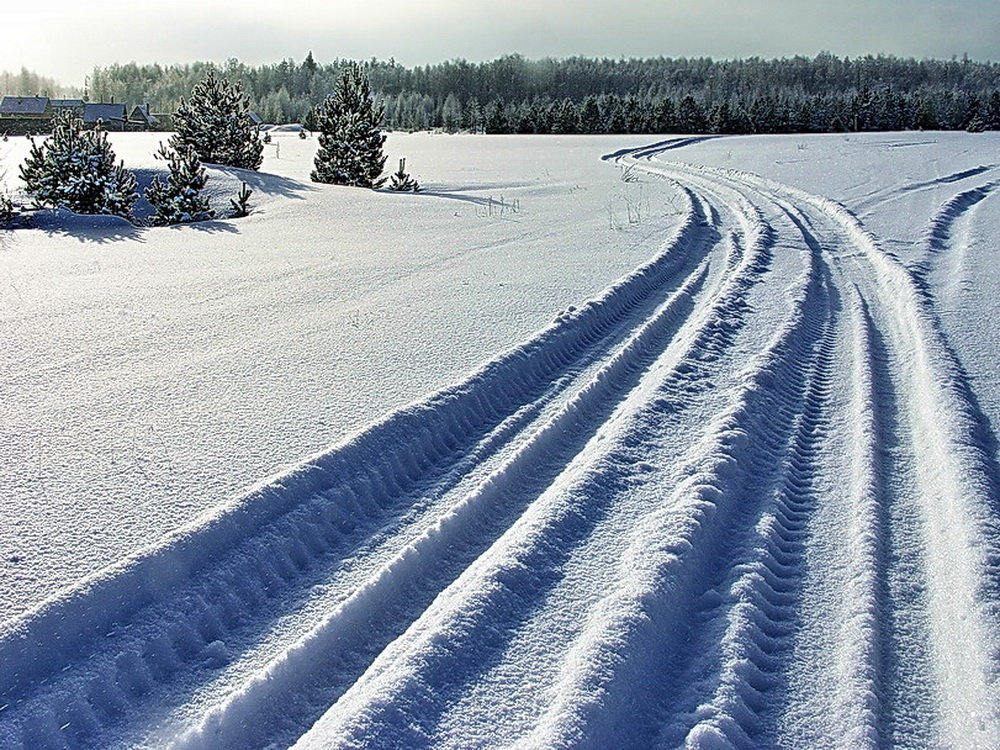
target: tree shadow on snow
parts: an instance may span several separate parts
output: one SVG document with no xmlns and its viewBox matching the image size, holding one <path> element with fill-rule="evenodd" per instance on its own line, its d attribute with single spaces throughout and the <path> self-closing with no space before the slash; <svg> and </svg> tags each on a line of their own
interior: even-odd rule
<svg viewBox="0 0 1000 750">
<path fill-rule="evenodd" d="M 519 205 L 519 195 L 506 196 L 502 193 L 493 194 L 485 196 L 471 195 L 460 192 L 463 188 L 444 190 L 432 186 L 428 188 L 422 187 L 417 194 L 427 196 L 472 203 L 481 206 L 492 206 L 496 209 L 516 210 Z"/>
<path fill-rule="evenodd" d="M 116 216 L 75 214 L 63 209 L 37 211 L 31 215 L 28 226 L 39 229 L 52 236 L 59 235 L 72 237 L 84 243 L 107 244 L 124 240 L 144 241 L 144 229 Z"/>
<path fill-rule="evenodd" d="M 509 199 L 501 195 L 484 197 L 431 189 L 429 190 L 421 188 L 417 195 L 423 195 L 435 198 L 440 198 L 474 204 L 477 216 L 501 218 L 507 221 L 518 221 L 518 215 L 520 211 L 520 203 L 518 198 Z"/>
<path fill-rule="evenodd" d="M 232 167 L 206 164 L 212 171 L 224 173 L 234 179 L 245 183 L 253 190 L 263 194 L 296 199 L 304 199 L 303 194 L 318 189 L 311 185 L 291 178 L 268 173 L 264 173 Z"/>
<path fill-rule="evenodd" d="M 173 225 L 169 228 L 176 229 L 191 229 L 206 233 L 217 233 L 240 234 L 239 228 L 229 223 L 229 220 L 220 219 L 212 220 Z"/>
<path fill-rule="evenodd" d="M 473 203 L 479 205 L 487 205 L 491 200 L 487 197 L 475 196 L 458 193 L 432 189 L 428 190 L 423 188 L 416 194 L 427 196 L 454 200 Z M 499 200 L 494 198 L 491 202 L 499 207 Z"/>
</svg>

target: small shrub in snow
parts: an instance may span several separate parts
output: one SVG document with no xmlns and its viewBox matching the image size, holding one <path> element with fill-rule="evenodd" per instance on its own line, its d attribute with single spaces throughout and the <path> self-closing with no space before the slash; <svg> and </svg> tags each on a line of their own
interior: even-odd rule
<svg viewBox="0 0 1000 750">
<path fill-rule="evenodd" d="M 107 140 L 107 135 L 103 130 L 84 131 L 81 117 L 70 111 L 64 111 L 57 114 L 53 121 L 52 135 L 40 145 L 33 140 L 29 156 L 19 169 L 27 192 L 40 206 L 61 207 L 80 214 L 107 214 L 129 219 L 137 196 L 137 183 L 134 175 L 125 169 L 123 164 L 115 164 L 115 155 Z"/>
<path fill-rule="evenodd" d="M 405 170 L 405 158 L 400 158 L 398 171 L 391 176 L 390 189 L 396 191 L 420 191 L 419 183 L 408 174 Z"/>
<path fill-rule="evenodd" d="M 317 182 L 372 188 L 381 186 L 386 179 L 381 177 L 386 158 L 382 150 L 386 136 L 379 130 L 384 108 L 373 101 L 369 81 L 358 64 L 352 63 L 343 72 L 332 95 L 317 108 L 312 118 L 319 133 L 319 145 L 311 178 Z"/>
<path fill-rule="evenodd" d="M 207 183 L 208 177 L 194 150 L 189 146 L 168 147 L 161 143 L 155 158 L 163 159 L 168 162 L 169 173 L 166 183 L 158 178 L 153 180 L 146 192 L 146 198 L 155 211 L 150 220 L 154 225 L 170 225 L 207 220 L 214 217 L 214 213 L 209 206 L 209 198 L 201 193 Z"/>
<path fill-rule="evenodd" d="M 0 227 L 6 228 L 11 225 L 19 214 L 19 209 L 7 195 L 0 193 Z"/>
<path fill-rule="evenodd" d="M 235 199 L 230 199 L 232 211 L 231 217 L 235 218 L 242 218 L 248 216 L 250 212 L 249 203 L 249 199 L 253 192 L 246 183 L 242 183 L 242 187 L 240 192 Z"/>
<path fill-rule="evenodd" d="M 259 168 L 263 158 L 263 147 L 258 128 L 250 119 L 248 98 L 239 84 L 230 82 L 210 70 L 205 79 L 194 87 L 189 101 L 182 101 L 175 115 L 175 133 L 171 138 L 170 144 L 179 150 L 182 145 L 193 148 L 202 162 L 255 170 Z"/>
<path fill-rule="evenodd" d="M 977 112 L 970 120 L 966 128 L 967 131 L 973 133 L 979 133 L 983 132 L 988 128 L 986 123 Z"/>
</svg>

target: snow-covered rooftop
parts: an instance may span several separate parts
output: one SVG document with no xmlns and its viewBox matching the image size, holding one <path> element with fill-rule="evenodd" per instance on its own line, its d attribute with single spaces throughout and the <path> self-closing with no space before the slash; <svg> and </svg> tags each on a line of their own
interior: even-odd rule
<svg viewBox="0 0 1000 750">
<path fill-rule="evenodd" d="M 84 122 L 90 124 L 97 123 L 98 121 L 111 122 L 113 121 L 120 122 L 124 121 L 126 117 L 126 105 L 118 103 L 96 103 L 88 102 L 84 104 L 83 119 Z"/>
<path fill-rule="evenodd" d="M 0 103 L 0 115 L 39 115 L 45 113 L 49 105 L 49 98 L 36 96 L 31 97 L 11 96 L 4 96 Z"/>
</svg>

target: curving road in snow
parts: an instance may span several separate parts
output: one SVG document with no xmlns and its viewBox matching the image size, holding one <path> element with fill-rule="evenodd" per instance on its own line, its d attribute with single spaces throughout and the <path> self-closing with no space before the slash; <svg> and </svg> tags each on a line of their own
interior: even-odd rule
<svg viewBox="0 0 1000 750">
<path fill-rule="evenodd" d="M 1000 747 L 1000 526 L 997 465 L 983 434 L 985 419 L 942 329 L 928 285 L 966 212 L 993 191 L 995 181 L 962 193 L 941 209 L 927 235 L 926 261 L 908 270 L 839 203 L 753 174 L 676 162 L 671 152 L 692 141 L 677 139 L 608 157 L 651 179 L 672 181 L 684 199 L 683 220 L 651 261 L 457 384 L 390 416 L 143 552 L 82 582 L 20 618 L 0 642 L 0 747 L 476 747 Z"/>
</svg>

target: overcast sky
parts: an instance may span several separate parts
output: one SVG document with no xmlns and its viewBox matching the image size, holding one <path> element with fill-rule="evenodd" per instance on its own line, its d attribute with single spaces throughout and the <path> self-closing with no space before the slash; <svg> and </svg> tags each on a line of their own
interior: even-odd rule
<svg viewBox="0 0 1000 750">
<path fill-rule="evenodd" d="M 130 61 L 170 63 L 237 58 L 249 63 L 275 62 L 288 57 L 301 60 L 310 49 L 320 63 L 337 57 L 394 59 L 408 66 L 459 58 L 482 61 L 515 51 L 532 58 L 548 56 L 650 56 L 773 57 L 829 51 L 840 56 L 884 53 L 910 57 L 949 57 L 967 54 L 973 59 L 1000 61 L 1000 2 L 996 0 L 553 0 L 375 0 L 371 2 L 323 0 L 18 0 L 4 8 L 0 70 L 18 71 L 22 66 L 70 85 L 82 85 L 84 76 L 96 65 Z"/>
</svg>

